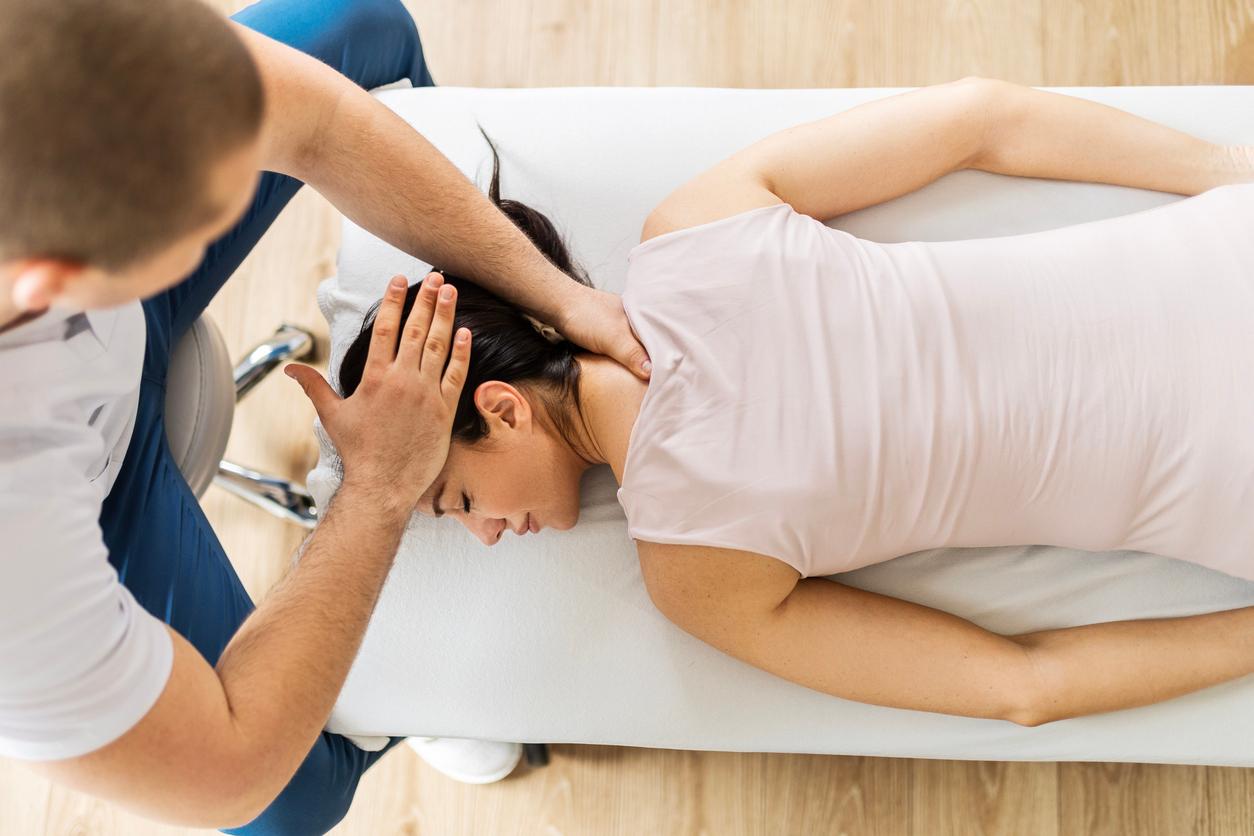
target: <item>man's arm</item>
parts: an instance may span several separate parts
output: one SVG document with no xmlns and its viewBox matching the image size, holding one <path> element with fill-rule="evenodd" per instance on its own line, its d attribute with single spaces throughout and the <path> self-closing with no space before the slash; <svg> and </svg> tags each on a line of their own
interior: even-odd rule
<svg viewBox="0 0 1254 836">
<path fill-rule="evenodd" d="M 293 375 L 309 393 L 345 464 L 345 479 L 323 519 L 304 546 L 301 562 L 242 625 L 213 669 L 184 638 L 171 631 L 175 651 L 172 672 L 161 697 L 140 722 L 120 738 L 89 755 L 35 766 L 54 780 L 126 806 L 146 816 L 187 825 L 221 827 L 240 825 L 254 819 L 290 780 L 324 726 L 345 679 L 415 503 L 440 470 L 447 453 L 453 415 L 468 364 L 470 340 L 451 341 L 454 299 L 435 301 L 441 278 L 432 274 L 420 295 L 397 347 L 405 282 L 394 280 L 381 307 L 362 384 L 352 398 L 340 400 L 315 371 L 299 366 Z M 447 372 L 440 373 L 452 342 L 452 357 Z"/>
<path fill-rule="evenodd" d="M 324 725 L 355 654 L 403 529 L 403 516 L 380 509 L 369 493 L 345 488 L 336 495 L 324 519 L 307 542 L 299 565 L 267 598 L 230 642 L 216 670 L 180 635 L 167 627 L 174 646 L 172 671 L 160 698 L 136 726 L 104 748 L 75 759 L 30 764 L 55 782 L 106 799 L 146 817 L 185 826 L 223 828 L 238 826 L 253 820 L 289 781 Z"/>
<path fill-rule="evenodd" d="M 239 25 L 237 29 L 258 64 L 267 96 L 264 167 L 296 177 L 314 187 L 357 224 L 406 252 L 482 284 L 588 349 L 614 357 L 639 376 L 647 378 L 646 353 L 633 334 L 617 296 L 581 285 L 559 271 L 452 163 L 401 118 L 343 76 L 313 58 Z"/>
</svg>

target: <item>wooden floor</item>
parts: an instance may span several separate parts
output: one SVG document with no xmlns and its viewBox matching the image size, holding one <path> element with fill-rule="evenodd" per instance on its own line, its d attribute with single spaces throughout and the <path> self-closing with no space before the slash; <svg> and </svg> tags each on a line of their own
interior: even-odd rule
<svg viewBox="0 0 1254 836">
<path fill-rule="evenodd" d="M 1254 84 L 1254 0 L 830 0 L 406 0 L 417 19 L 434 76 L 440 84 L 477 86 L 668 85 L 772 87 L 913 86 L 979 73 L 1037 85 Z M 547 769 L 519 773 L 498 785 L 472 789 L 445 779 L 402 747 L 368 774 L 340 834 L 807 834 L 1040 834 L 1044 836 L 1084 834 L 1254 834 L 1254 770 L 1137 765 L 976 763 L 782 755 L 697 753 L 560 745 Z M 318 195 L 305 192 L 292 204 L 211 309 L 236 353 L 286 320 L 326 332 L 313 300 L 314 286 L 333 270 L 338 235 L 335 214 Z M 301 479 L 317 458 L 310 427 L 313 416 L 294 384 L 281 376 L 260 386 L 239 409 L 229 454 L 238 461 Z M 0 834 L 167 834 L 183 832 L 142 822 L 85 797 L 57 790 L 11 765 L 0 764 Z M 260 596 L 281 574 L 301 533 L 213 489 L 205 500 L 209 514 L 253 595 Z M 212 0 L 226 12 L 245 4 L 234 0 Z"/>
</svg>

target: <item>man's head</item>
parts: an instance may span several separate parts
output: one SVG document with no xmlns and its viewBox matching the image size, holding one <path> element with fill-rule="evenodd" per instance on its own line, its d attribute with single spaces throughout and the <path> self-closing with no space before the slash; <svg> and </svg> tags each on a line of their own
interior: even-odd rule
<svg viewBox="0 0 1254 836">
<path fill-rule="evenodd" d="M 147 296 L 177 282 L 196 266 L 206 245 L 228 228 L 246 206 L 256 183 L 264 102 L 261 79 L 246 47 L 225 19 L 195 0 L 0 0 L 0 177 L 0 276 L 18 309 L 36 311 L 55 303 L 77 308 L 104 307 Z"/>
</svg>

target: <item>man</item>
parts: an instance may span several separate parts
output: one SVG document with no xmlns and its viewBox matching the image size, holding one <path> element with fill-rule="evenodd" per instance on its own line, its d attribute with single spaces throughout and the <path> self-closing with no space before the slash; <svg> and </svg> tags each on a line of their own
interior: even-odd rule
<svg viewBox="0 0 1254 836">
<path fill-rule="evenodd" d="M 471 343 L 450 333 L 455 294 L 431 275 L 408 323 L 399 319 L 404 280 L 393 280 L 379 317 L 367 375 L 356 395 L 342 402 L 311 368 L 290 370 L 313 400 L 345 463 L 344 484 L 303 549 L 301 563 L 255 610 L 167 450 L 162 413 L 169 352 L 302 183 L 309 182 L 358 223 L 423 259 L 474 277 L 589 348 L 612 355 L 647 377 L 647 362 L 615 297 L 583 288 L 559 273 L 426 141 L 362 90 L 402 79 L 430 85 L 414 23 L 397 0 L 269 0 L 240 12 L 230 24 L 194 0 L 0 0 L 0 307 L 0 755 L 26 760 L 51 779 L 169 822 L 261 833 L 323 833 L 344 816 L 361 773 L 380 756 L 323 731 L 414 504 L 441 468 Z"/>
</svg>

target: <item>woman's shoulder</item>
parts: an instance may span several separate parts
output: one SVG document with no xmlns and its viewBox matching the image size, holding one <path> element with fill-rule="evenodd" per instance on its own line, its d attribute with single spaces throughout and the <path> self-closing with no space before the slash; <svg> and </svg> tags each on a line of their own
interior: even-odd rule
<svg viewBox="0 0 1254 836">
<path fill-rule="evenodd" d="M 742 241 L 746 229 L 755 228 L 770 216 L 788 216 L 796 213 L 788 203 L 778 202 L 764 204 L 734 212 L 715 213 L 713 217 L 699 216 L 686 216 L 661 212 L 659 207 L 649 216 L 641 232 L 641 241 L 633 247 L 629 257 L 637 257 L 642 253 L 656 251 L 678 243 L 688 243 L 713 238 L 720 238 L 729 241 Z"/>
<path fill-rule="evenodd" d="M 652 599 L 665 614 L 672 618 L 712 605 L 722 608 L 773 606 L 783 600 L 802 577 L 799 571 L 780 559 L 744 550 L 711 546 L 637 541 L 637 549 L 644 581 Z"/>
</svg>

